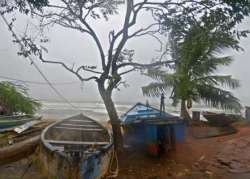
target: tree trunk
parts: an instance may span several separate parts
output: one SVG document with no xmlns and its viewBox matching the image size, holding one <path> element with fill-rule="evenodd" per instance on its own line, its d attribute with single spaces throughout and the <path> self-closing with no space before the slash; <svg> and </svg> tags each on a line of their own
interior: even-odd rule
<svg viewBox="0 0 250 179">
<path fill-rule="evenodd" d="M 123 150 L 123 137 L 121 132 L 120 121 L 114 104 L 111 95 L 112 94 L 105 91 L 100 90 L 100 88 L 99 87 L 99 91 L 101 95 L 105 105 L 107 111 L 111 122 L 113 134 L 114 144 L 115 150 L 118 152 L 122 152 Z"/>
<path fill-rule="evenodd" d="M 186 100 L 183 100 L 182 98 L 181 103 L 181 112 L 180 116 L 184 119 L 190 121 L 191 119 L 191 118 L 186 108 Z"/>
</svg>

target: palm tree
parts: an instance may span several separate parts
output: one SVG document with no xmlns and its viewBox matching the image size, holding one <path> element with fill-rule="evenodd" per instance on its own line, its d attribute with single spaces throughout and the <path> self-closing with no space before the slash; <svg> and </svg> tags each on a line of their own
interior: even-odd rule
<svg viewBox="0 0 250 179">
<path fill-rule="evenodd" d="M 8 115 L 12 115 L 13 113 L 17 113 L 34 114 L 36 110 L 40 108 L 41 104 L 37 101 L 28 96 L 27 92 L 27 88 L 21 85 L 17 85 L 13 83 L 2 81 L 4 82 L 0 82 L 0 104 L 2 112 L 3 112 Z"/>
<path fill-rule="evenodd" d="M 218 107 L 224 109 L 234 110 L 238 112 L 241 108 L 239 101 L 227 88 L 235 89 L 235 88 L 239 87 L 239 81 L 233 78 L 229 75 L 218 75 L 216 72 L 220 66 L 226 66 L 230 65 L 233 59 L 229 56 L 220 56 L 220 54 L 224 48 L 238 48 L 238 41 L 233 37 L 235 36 L 223 32 L 223 29 L 216 29 L 212 26 L 203 26 L 195 23 L 185 35 L 182 41 L 176 41 L 177 38 L 171 38 L 171 55 L 176 61 L 174 72 L 168 73 L 160 69 L 160 68 L 148 70 L 147 75 L 153 78 L 157 82 L 153 82 L 142 88 L 143 94 L 150 96 L 158 96 L 162 93 L 165 93 L 172 89 L 171 97 L 174 105 L 175 105 L 181 102 L 181 116 L 186 119 L 191 119 L 186 109 L 192 107 L 192 103 L 193 101 L 198 103 L 202 101 L 206 104 L 213 107 Z"/>
</svg>

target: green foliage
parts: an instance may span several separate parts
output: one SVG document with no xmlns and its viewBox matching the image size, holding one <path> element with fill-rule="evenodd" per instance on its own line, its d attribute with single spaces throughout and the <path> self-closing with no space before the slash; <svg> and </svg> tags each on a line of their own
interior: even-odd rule
<svg viewBox="0 0 250 179">
<path fill-rule="evenodd" d="M 24 86 L 20 85 L 16 85 L 10 82 L 0 82 L 0 106 L 3 107 L 6 112 L 6 113 L 11 114 L 20 112 L 28 114 L 34 114 L 35 111 L 41 107 L 41 104 L 37 101 L 29 97 L 27 93 L 27 89 Z"/>
<path fill-rule="evenodd" d="M 213 30 L 220 29 L 225 33 L 230 34 L 235 36 L 239 39 L 248 35 L 249 30 L 243 30 L 237 29 L 237 24 L 240 24 L 250 13 L 250 0 L 219 0 L 189 1 L 188 5 L 183 2 L 187 2 L 184 0 L 182 1 L 185 6 L 181 9 L 182 13 L 176 13 L 176 10 L 172 12 L 172 11 L 159 15 L 160 20 L 161 18 L 163 32 L 168 32 L 173 30 L 171 29 L 175 29 L 174 33 L 176 39 L 179 40 L 183 38 L 187 34 L 194 23 L 198 23 L 202 26 L 206 25 L 207 29 L 213 27 Z M 234 47 L 238 48 L 239 51 L 239 47 Z"/>
<path fill-rule="evenodd" d="M 241 21 L 244 17 L 245 16 L 247 15 L 248 17 L 250 10 L 250 1 L 248 0 L 223 0 L 221 1 L 225 3 L 231 8 L 228 8 L 229 13 L 231 16 L 232 17 L 236 20 Z"/>
<path fill-rule="evenodd" d="M 200 102 L 201 100 L 210 106 L 239 111 L 241 108 L 239 101 L 230 91 L 225 90 L 225 88 L 230 88 L 234 89 L 239 87 L 239 81 L 228 75 L 215 75 L 215 74 L 220 66 L 227 66 L 231 64 L 232 58 L 228 56 L 223 57 L 219 56 L 223 49 L 228 48 L 239 49 L 238 42 L 232 34 L 224 32 L 221 28 L 216 28 L 209 23 L 205 24 L 193 24 L 188 33 L 187 33 L 182 41 L 175 42 L 175 45 L 171 46 L 175 56 L 173 57 L 176 61 L 175 71 L 173 73 L 167 74 L 159 69 L 149 69 L 147 75 L 158 81 L 157 83 L 152 83 L 142 88 L 144 94 L 150 96 L 159 96 L 162 92 L 164 93 L 171 88 L 172 90 L 171 98 L 173 99 L 173 103 L 177 104 L 180 100 Z M 171 42 L 173 45 L 173 40 Z"/>
<path fill-rule="evenodd" d="M 0 2 L 0 13 L 2 14 L 6 13 L 10 13 L 16 10 L 17 10 L 22 13 L 27 14 L 28 14 L 32 11 L 37 10 L 42 11 L 42 8 L 49 4 L 49 1 L 47 0 L 18 0 L 10 1 L 7 0 Z"/>
</svg>

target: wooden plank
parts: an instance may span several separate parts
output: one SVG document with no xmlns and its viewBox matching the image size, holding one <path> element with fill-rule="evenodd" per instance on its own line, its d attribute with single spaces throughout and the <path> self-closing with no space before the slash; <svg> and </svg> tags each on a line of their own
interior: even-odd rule
<svg viewBox="0 0 250 179">
<path fill-rule="evenodd" d="M 15 128 L 14 131 L 19 134 L 25 131 L 35 125 L 42 122 L 41 120 L 33 120 L 35 121 L 30 121 L 26 123 Z"/>
<path fill-rule="evenodd" d="M 246 106 L 245 117 L 247 121 L 250 121 L 250 107 L 248 106 Z"/>
<path fill-rule="evenodd" d="M 57 146 L 53 145 L 53 149 L 57 151 L 64 151 L 64 146 Z"/>
<path fill-rule="evenodd" d="M 85 124 L 87 125 L 79 124 L 74 124 L 66 123 L 62 123 L 58 125 L 62 126 L 66 126 L 77 127 L 96 127 L 100 128 L 100 126 L 98 125 L 93 125 Z"/>
<path fill-rule="evenodd" d="M 73 119 L 69 120 L 65 120 L 65 121 L 70 122 L 77 122 L 90 123 L 97 123 L 95 121 L 87 120 L 82 120 Z"/>
<path fill-rule="evenodd" d="M 63 127 L 57 126 L 59 127 L 52 127 L 58 129 L 73 130 L 88 131 L 103 131 L 103 129 L 101 128 L 96 129 L 92 128 L 79 128 L 67 127 Z"/>
<path fill-rule="evenodd" d="M 108 142 L 98 142 L 92 141 L 94 142 L 90 141 L 71 141 L 55 140 L 46 140 L 44 141 L 52 144 L 61 144 L 76 145 L 107 145 L 110 143 Z"/>
</svg>

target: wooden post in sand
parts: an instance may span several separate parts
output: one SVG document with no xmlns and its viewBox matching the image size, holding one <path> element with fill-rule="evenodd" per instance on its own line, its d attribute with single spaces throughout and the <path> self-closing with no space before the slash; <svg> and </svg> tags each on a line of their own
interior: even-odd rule
<svg viewBox="0 0 250 179">
<path fill-rule="evenodd" d="M 192 120 L 195 121 L 200 121 L 200 111 L 193 111 L 192 114 Z"/>
<path fill-rule="evenodd" d="M 246 107 L 245 116 L 246 120 L 250 121 L 250 106 L 246 106 L 245 109 Z"/>
</svg>

